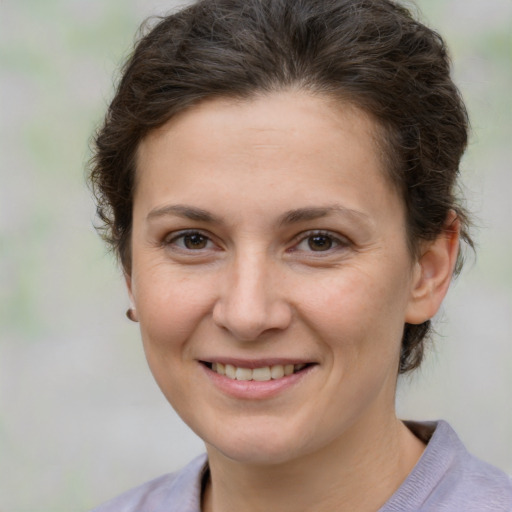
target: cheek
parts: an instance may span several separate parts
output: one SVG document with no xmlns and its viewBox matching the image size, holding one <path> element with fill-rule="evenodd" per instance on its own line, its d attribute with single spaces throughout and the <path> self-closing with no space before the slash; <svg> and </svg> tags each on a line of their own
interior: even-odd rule
<svg viewBox="0 0 512 512">
<path fill-rule="evenodd" d="M 323 280 L 317 280 L 313 287 L 308 287 L 302 290 L 300 308 L 313 329 L 318 332 L 322 332 L 325 338 L 336 341 L 331 344 L 332 351 L 341 348 L 346 349 L 352 347 L 356 350 L 361 350 L 368 346 L 374 352 L 389 350 L 394 354 L 401 341 L 407 301 L 407 287 L 403 278 L 390 273 L 388 279 L 383 279 L 385 271 L 368 273 L 354 269 L 341 270 L 335 278 L 330 277 Z"/>
<path fill-rule="evenodd" d="M 187 400 L 194 376 L 191 352 L 193 345 L 191 341 L 199 336 L 205 319 L 209 314 L 213 303 L 212 286 L 208 286 L 208 279 L 194 279 L 167 272 L 160 272 L 155 275 L 140 275 L 136 299 L 136 305 L 138 309 L 142 340 L 147 361 L 154 378 L 166 398 L 181 415 L 187 410 Z"/>
<path fill-rule="evenodd" d="M 185 343 L 193 331 L 201 324 L 201 320 L 210 312 L 214 302 L 213 292 L 216 286 L 207 279 L 200 279 L 177 275 L 171 272 L 158 272 L 151 275 L 141 275 L 139 281 L 140 285 L 137 289 L 136 302 L 145 348 L 163 351 L 179 347 Z"/>
</svg>

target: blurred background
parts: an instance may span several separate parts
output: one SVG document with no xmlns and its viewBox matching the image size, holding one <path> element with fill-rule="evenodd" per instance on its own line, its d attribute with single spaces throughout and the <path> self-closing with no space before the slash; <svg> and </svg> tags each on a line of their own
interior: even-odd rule
<svg viewBox="0 0 512 512">
<path fill-rule="evenodd" d="M 118 68 L 130 50 L 138 26 L 145 17 L 175 9 L 177 2 L 157 0 L 0 0 L 0 512 L 82 512 L 137 484 L 178 468 L 203 450 L 201 443 L 180 421 L 162 397 L 147 368 L 136 327 L 123 316 L 128 304 L 119 269 L 93 230 L 94 207 L 84 181 L 89 138 L 101 120 L 113 90 Z M 479 256 L 452 289 L 436 325 L 439 332 L 424 368 L 399 383 L 398 408 L 403 418 L 449 420 L 472 452 L 512 474 L 512 129 L 512 0 L 419 0 L 424 19 L 444 35 L 452 52 L 456 79 L 466 99 L 473 122 L 472 140 L 463 165 L 469 207 L 477 213 Z"/>
</svg>

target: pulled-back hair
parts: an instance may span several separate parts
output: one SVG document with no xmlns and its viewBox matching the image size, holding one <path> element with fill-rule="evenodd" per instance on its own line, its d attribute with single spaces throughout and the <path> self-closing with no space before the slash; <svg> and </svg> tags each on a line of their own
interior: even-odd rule
<svg viewBox="0 0 512 512">
<path fill-rule="evenodd" d="M 460 160 L 467 143 L 468 120 L 464 104 L 450 76 L 450 63 L 444 43 L 438 34 L 414 19 L 406 8 L 388 0 L 201 0 L 175 14 L 162 18 L 140 38 L 126 64 L 103 125 L 96 135 L 91 163 L 90 181 L 97 200 L 101 234 L 116 253 L 128 273 L 131 266 L 130 240 L 136 168 L 136 153 L 141 140 L 152 130 L 161 126 L 177 113 L 207 98 L 222 97 L 249 98 L 254 95 L 293 88 L 333 97 L 352 104 L 370 114 L 378 126 L 388 176 L 405 203 L 408 243 L 412 255 L 417 257 L 421 242 L 433 240 L 444 231 L 451 209 L 456 213 L 461 225 L 461 239 L 473 247 L 467 214 L 455 195 Z M 400 363 L 401 374 L 417 367 L 422 360 L 425 338 L 431 327 L 429 320 L 421 325 L 405 324 Z M 462 259 L 460 253 L 455 272 L 461 269 Z"/>
</svg>

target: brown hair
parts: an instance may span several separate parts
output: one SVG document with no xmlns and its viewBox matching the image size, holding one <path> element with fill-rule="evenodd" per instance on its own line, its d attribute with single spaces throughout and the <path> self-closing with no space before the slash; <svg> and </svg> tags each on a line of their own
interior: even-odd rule
<svg viewBox="0 0 512 512">
<path fill-rule="evenodd" d="M 175 14 L 163 18 L 139 40 L 123 69 L 121 79 L 103 125 L 96 135 L 89 179 L 96 197 L 102 236 L 116 252 L 126 271 L 130 269 L 130 241 L 137 147 L 148 132 L 162 125 L 177 113 L 204 99 L 218 96 L 246 98 L 256 94 L 292 88 L 305 90 L 347 100 L 370 114 L 382 128 L 387 168 L 391 179 L 400 192 L 406 207 L 408 239 L 412 254 L 416 255 L 421 240 L 434 240 L 443 230 L 450 210 L 454 210 L 461 224 L 461 239 L 472 247 L 468 217 L 455 192 L 460 160 L 467 143 L 468 121 L 464 104 L 450 76 L 450 63 L 444 43 L 438 34 L 414 19 L 406 8 L 388 0 L 201 0 Z M 422 360 L 425 338 L 431 326 L 429 321 L 419 325 L 405 324 L 399 373 L 416 368 Z M 462 259 L 460 253 L 456 273 L 461 269 Z"/>
</svg>

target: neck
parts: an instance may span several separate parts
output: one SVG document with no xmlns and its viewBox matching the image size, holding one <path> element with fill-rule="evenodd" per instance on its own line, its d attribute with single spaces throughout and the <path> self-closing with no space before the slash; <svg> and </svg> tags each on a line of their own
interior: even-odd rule
<svg viewBox="0 0 512 512">
<path fill-rule="evenodd" d="M 410 472 L 423 452 L 424 446 L 394 415 L 386 424 L 380 424 L 378 429 L 358 426 L 345 433 L 342 439 L 338 439 L 318 451 L 282 464 L 266 465 L 257 465 L 242 463 L 229 459 L 212 447 L 208 447 L 211 481 L 207 486 L 203 498 L 203 512 L 231 512 L 242 510 L 249 512 L 261 512 L 271 510 L 283 512 L 325 512 L 334 510 L 341 512 L 357 510 L 361 512 L 375 512 L 391 497 Z"/>
</svg>

